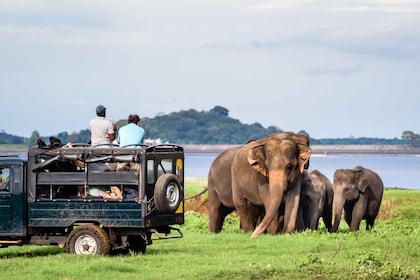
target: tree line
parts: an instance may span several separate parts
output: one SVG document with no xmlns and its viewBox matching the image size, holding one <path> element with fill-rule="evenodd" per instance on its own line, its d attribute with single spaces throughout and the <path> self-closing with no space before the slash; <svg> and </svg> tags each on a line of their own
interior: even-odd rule
<svg viewBox="0 0 420 280">
<path fill-rule="evenodd" d="M 229 117 L 229 110 L 221 106 L 216 106 L 208 111 L 199 111 L 192 109 L 175 112 L 168 114 L 161 114 L 153 118 L 149 118 L 145 117 L 141 119 L 142 126 L 145 130 L 145 138 L 156 139 L 160 139 L 162 143 L 192 144 L 242 144 L 248 142 L 249 140 L 262 138 L 271 133 L 279 133 L 284 131 L 278 127 L 272 126 L 265 128 L 259 123 L 249 124 L 243 124 L 239 120 Z M 369 138 L 365 137 L 357 138 L 332 138 L 314 139 L 304 130 L 296 132 L 306 134 L 311 140 L 311 144 L 322 145 L 397 145 L 407 144 L 414 146 L 420 146 L 420 135 L 410 131 L 404 131 L 401 138 L 386 139 L 384 138 Z M 90 129 L 84 129 L 77 132 L 69 133 L 64 131 L 54 135 L 43 136 L 35 129 L 29 138 L 7 134 L 6 132 L 0 130 L 0 144 L 20 144 L 30 146 L 36 145 L 39 138 L 48 142 L 48 137 L 53 136 L 59 138 L 64 143 L 70 142 L 77 143 L 88 143 L 90 136 Z M 127 120 L 120 120 L 116 123 L 118 128 L 126 124 Z"/>
</svg>

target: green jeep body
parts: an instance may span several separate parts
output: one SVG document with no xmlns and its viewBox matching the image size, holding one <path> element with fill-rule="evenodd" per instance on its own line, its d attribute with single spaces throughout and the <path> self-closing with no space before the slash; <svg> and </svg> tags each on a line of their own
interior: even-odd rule
<svg viewBox="0 0 420 280">
<path fill-rule="evenodd" d="M 85 145 L 76 145 L 72 148 L 62 147 L 31 147 L 28 151 L 27 157 L 17 156 L 0 156 L 0 169 L 2 173 L 0 195 L 0 246 L 29 244 L 65 246 L 69 253 L 84 254 L 107 254 L 116 249 L 128 249 L 144 253 L 147 245 L 152 244 L 152 239 L 162 239 L 182 237 L 182 232 L 172 226 L 184 224 L 184 152 L 181 146 L 168 144 L 152 146 L 143 145 L 137 148 L 121 148 L 113 145 L 96 147 Z M 117 186 L 123 194 L 123 199 L 105 199 L 99 196 L 88 196 L 92 188 L 109 190 L 112 186 Z M 123 163 L 137 163 L 137 169 L 122 171 L 115 170 L 117 165 Z M 95 171 L 91 168 L 95 163 L 109 167 L 109 172 Z M 74 161 L 83 162 L 84 168 L 77 167 Z"/>
</svg>

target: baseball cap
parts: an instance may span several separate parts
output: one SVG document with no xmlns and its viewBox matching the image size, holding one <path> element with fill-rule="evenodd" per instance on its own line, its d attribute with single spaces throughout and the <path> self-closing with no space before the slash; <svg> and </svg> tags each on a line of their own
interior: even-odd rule
<svg viewBox="0 0 420 280">
<path fill-rule="evenodd" d="M 96 114 L 99 115 L 104 115 L 106 110 L 106 109 L 107 108 L 102 105 L 98 105 L 96 108 Z"/>
</svg>

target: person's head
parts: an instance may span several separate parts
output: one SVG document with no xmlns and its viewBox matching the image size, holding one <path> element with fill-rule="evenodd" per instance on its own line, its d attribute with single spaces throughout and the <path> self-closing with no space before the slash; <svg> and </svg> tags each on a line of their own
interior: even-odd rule
<svg viewBox="0 0 420 280">
<path fill-rule="evenodd" d="M 96 108 L 96 112 L 97 116 L 104 117 L 105 117 L 106 113 L 106 107 L 105 107 L 102 105 L 98 105 Z"/>
<path fill-rule="evenodd" d="M 140 117 L 136 114 L 130 114 L 128 118 L 128 123 L 140 124 Z"/>
</svg>

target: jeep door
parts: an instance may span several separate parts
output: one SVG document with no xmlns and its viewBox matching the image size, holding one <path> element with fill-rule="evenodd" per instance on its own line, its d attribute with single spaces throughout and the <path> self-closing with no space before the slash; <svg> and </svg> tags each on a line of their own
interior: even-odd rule
<svg viewBox="0 0 420 280">
<path fill-rule="evenodd" d="M 10 164 L 0 163 L 0 169 L 2 174 L 0 174 L 0 236 L 6 236 L 10 235 L 19 236 L 25 234 L 24 219 L 25 208 L 24 203 L 25 201 L 23 191 L 23 166 L 18 164 Z"/>
</svg>

